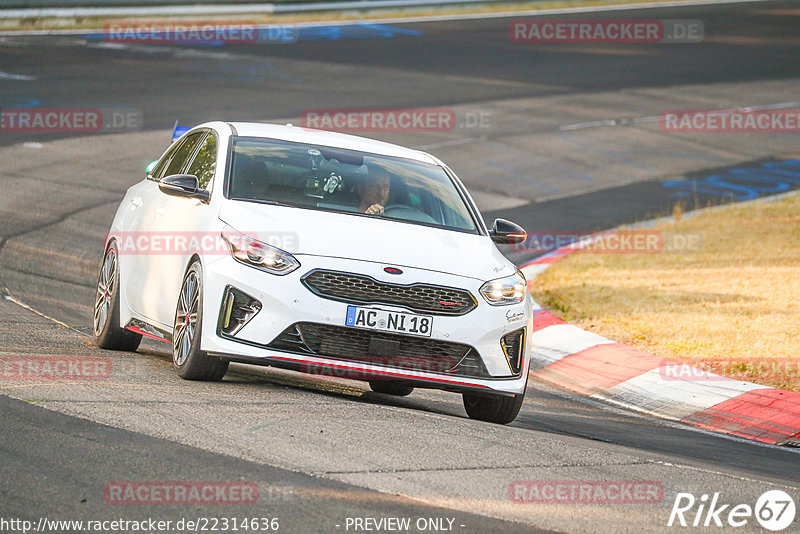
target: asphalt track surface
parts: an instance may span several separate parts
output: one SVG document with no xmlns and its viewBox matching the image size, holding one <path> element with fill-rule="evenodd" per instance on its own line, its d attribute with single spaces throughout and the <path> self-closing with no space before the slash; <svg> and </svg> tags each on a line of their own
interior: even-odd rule
<svg viewBox="0 0 800 534">
<path fill-rule="evenodd" d="M 448 161 L 469 186 L 486 217 L 507 216 L 531 229 L 582 230 L 605 228 L 671 212 L 676 202 L 692 208 L 732 199 L 731 192 L 682 196 L 664 185 L 798 157 L 797 134 L 667 135 L 651 123 L 592 126 L 595 121 L 657 116 L 663 109 L 770 105 L 795 102 L 800 71 L 800 11 L 792 1 L 597 14 L 583 18 L 697 19 L 705 23 L 704 43 L 661 45 L 517 45 L 508 40 L 508 19 L 398 24 L 371 30 L 370 38 L 302 39 L 295 44 L 209 47 L 117 46 L 78 36 L 0 38 L 0 71 L 30 79 L 0 78 L 0 106 L 132 108 L 142 113 L 143 128 L 105 135 L 2 133 L 0 283 L 5 295 L 31 306 L 29 310 L 7 299 L 0 301 L 0 355 L 68 355 L 109 357 L 113 372 L 108 380 L 86 383 L 0 381 L 0 518 L 125 519 L 240 516 L 280 518 L 283 532 L 344 532 L 347 517 L 444 517 L 453 519 L 455 532 L 507 532 L 549 530 L 576 532 L 664 531 L 677 492 L 720 493 L 724 503 L 753 503 L 766 489 L 783 488 L 800 503 L 800 457 L 793 451 L 728 438 L 617 410 L 532 381 L 520 417 L 506 428 L 467 420 L 458 395 L 420 390 L 402 400 L 371 393 L 360 383 L 236 365 L 221 384 L 188 383 L 175 377 L 164 345 L 146 341 L 137 353 L 107 353 L 91 347 L 87 334 L 102 239 L 124 190 L 141 177 L 144 165 L 164 151 L 174 119 L 187 124 L 218 118 L 297 122 L 307 108 L 445 107 L 464 120 L 454 132 L 364 134 L 425 149 Z M 109 481 L 255 481 L 261 490 L 258 504 L 248 506 L 115 506 L 104 503 L 103 488 Z M 662 502 L 647 505 L 523 504 L 509 500 L 509 485 L 516 480 L 655 480 L 665 488 Z M 480 114 L 491 118 L 486 127 L 470 128 L 465 119 Z M 759 531 L 753 519 L 741 531 Z"/>
</svg>

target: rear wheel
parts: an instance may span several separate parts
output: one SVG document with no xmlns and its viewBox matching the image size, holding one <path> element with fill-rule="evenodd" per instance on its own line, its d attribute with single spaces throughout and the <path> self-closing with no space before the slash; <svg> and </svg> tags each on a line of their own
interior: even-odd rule
<svg viewBox="0 0 800 534">
<path fill-rule="evenodd" d="M 120 326 L 119 295 L 119 272 L 118 251 L 116 243 L 112 241 L 109 245 L 104 256 L 103 263 L 98 279 L 96 295 L 93 311 L 93 335 L 95 343 L 99 348 L 126 351 L 135 351 L 141 342 L 142 336 L 134 332 L 125 329 Z"/>
<path fill-rule="evenodd" d="M 404 382 L 392 381 L 369 381 L 370 388 L 377 393 L 399 396 L 407 396 L 413 392 L 414 388 L 403 383 Z"/>
<path fill-rule="evenodd" d="M 221 380 L 227 370 L 229 362 L 209 355 L 205 352 L 200 350 L 202 327 L 202 298 L 203 294 L 202 275 L 202 268 L 200 262 L 196 261 L 189 268 L 182 284 L 175 315 L 173 331 L 173 366 L 181 377 L 188 380 L 197 380 L 214 381 Z"/>
<path fill-rule="evenodd" d="M 478 420 L 500 424 L 507 424 L 513 421 L 517 416 L 520 410 L 524 400 L 525 393 L 517 394 L 512 397 L 490 396 L 482 396 L 475 394 L 466 392 L 462 394 L 464 406 L 467 413 L 470 418 Z"/>
</svg>

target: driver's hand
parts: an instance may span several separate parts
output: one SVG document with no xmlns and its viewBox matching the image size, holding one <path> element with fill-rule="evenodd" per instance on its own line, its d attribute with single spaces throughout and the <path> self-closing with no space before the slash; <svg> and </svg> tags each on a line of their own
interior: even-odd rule
<svg viewBox="0 0 800 534">
<path fill-rule="evenodd" d="M 374 204 L 372 205 L 363 212 L 366 214 L 379 215 L 384 213 L 384 208 L 385 207 L 380 204 Z"/>
</svg>

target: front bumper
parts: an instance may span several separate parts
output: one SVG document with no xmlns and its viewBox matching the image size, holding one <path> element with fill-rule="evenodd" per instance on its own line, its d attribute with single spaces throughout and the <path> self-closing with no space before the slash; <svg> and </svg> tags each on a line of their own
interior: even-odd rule
<svg viewBox="0 0 800 534">
<path fill-rule="evenodd" d="M 518 305 L 493 307 L 484 301 L 478 291 L 483 281 L 432 271 L 400 266 L 404 274 L 396 275 L 384 273 L 384 264 L 338 258 L 297 255 L 302 267 L 285 276 L 275 276 L 242 264 L 227 256 L 217 257 L 205 265 L 204 307 L 201 349 L 215 356 L 235 361 L 287 368 L 309 373 L 363 380 L 401 380 L 416 386 L 462 391 L 469 390 L 503 394 L 518 394 L 524 392 L 529 367 L 531 320 L 531 298 Z M 430 340 L 471 346 L 479 354 L 486 372 L 480 377 L 451 375 L 418 368 L 410 369 L 381 364 L 381 359 L 353 361 L 267 347 L 280 335 L 297 322 L 329 327 L 344 328 L 348 303 L 319 297 L 302 284 L 301 278 L 316 268 L 363 274 L 385 283 L 400 284 L 423 283 L 466 289 L 476 298 L 478 304 L 471 312 L 458 316 L 434 315 Z M 233 287 L 260 301 L 261 309 L 233 336 L 222 335 L 219 329 L 221 308 L 227 287 Z M 502 336 L 522 328 L 525 332 L 521 372 L 514 376 L 500 342 Z M 386 310 L 405 312 L 410 311 L 400 306 L 381 304 L 374 306 Z"/>
</svg>

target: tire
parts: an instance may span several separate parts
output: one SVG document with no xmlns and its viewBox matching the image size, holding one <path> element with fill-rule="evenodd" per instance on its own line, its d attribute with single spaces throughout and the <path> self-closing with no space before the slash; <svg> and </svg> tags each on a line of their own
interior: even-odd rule
<svg viewBox="0 0 800 534">
<path fill-rule="evenodd" d="M 181 286 L 173 326 L 173 340 L 172 344 L 173 366 L 181 378 L 188 380 L 217 381 L 222 379 L 228 368 L 229 362 L 209 355 L 200 349 L 202 334 L 202 321 L 203 283 L 202 268 L 199 261 L 195 261 L 188 269 Z"/>
<path fill-rule="evenodd" d="M 116 244 L 113 240 L 107 247 L 98 279 L 96 295 L 93 311 L 93 333 L 94 343 L 99 347 L 104 349 L 124 351 L 136 351 L 142 339 L 142 335 L 120 327 L 119 294 L 119 271 L 118 250 Z"/>
<path fill-rule="evenodd" d="M 398 381 L 369 381 L 369 385 L 372 391 L 383 394 L 398 396 L 409 396 L 415 388 Z"/>
<path fill-rule="evenodd" d="M 462 395 L 465 409 L 469 417 L 477 420 L 500 424 L 508 424 L 515 420 L 523 404 L 525 393 L 517 394 L 512 397 L 498 396 L 482 396 L 465 392 Z"/>
</svg>

